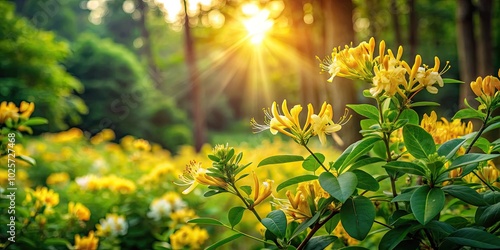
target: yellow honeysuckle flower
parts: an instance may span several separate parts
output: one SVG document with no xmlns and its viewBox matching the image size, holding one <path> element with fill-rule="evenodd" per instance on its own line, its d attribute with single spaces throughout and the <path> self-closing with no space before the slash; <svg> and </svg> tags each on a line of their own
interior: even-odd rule
<svg viewBox="0 0 500 250">
<path fill-rule="evenodd" d="M 464 123 L 460 119 L 456 119 L 450 122 L 445 118 L 443 117 L 438 121 L 436 112 L 432 111 L 430 115 L 424 114 L 423 118 L 421 122 L 421 127 L 425 130 L 431 134 L 436 144 L 441 144 L 449 140 L 454 139 L 472 132 L 473 128 L 472 122 Z"/>
<path fill-rule="evenodd" d="M 253 202 L 252 207 L 254 207 L 261 203 L 262 201 L 271 195 L 272 191 L 272 185 L 274 182 L 273 180 L 269 180 L 269 179 L 264 182 L 263 181 L 263 186 L 261 189 L 260 187 L 258 178 L 256 174 L 252 171 L 253 176 L 254 180 L 254 195 L 253 200 L 254 198 L 254 204 Z"/>
<path fill-rule="evenodd" d="M 81 221 L 88 221 L 90 218 L 90 214 L 91 216 L 90 210 L 82 204 L 81 203 L 69 202 L 68 207 L 68 213 L 72 216 L 76 218 Z"/>
<path fill-rule="evenodd" d="M 470 86 L 475 95 L 479 97 L 482 101 L 484 106 L 485 105 L 487 106 L 491 105 L 492 100 L 498 96 L 500 96 L 500 82 L 499 78 L 489 75 L 484 78 L 480 77 L 477 78 L 476 81 L 471 81 Z M 500 78 L 500 70 L 499 68 L 498 75 Z"/>
<path fill-rule="evenodd" d="M 35 107 L 35 104 L 32 102 L 27 103 L 29 102 L 22 101 L 20 105 L 19 110 L 21 112 L 20 117 L 27 119 L 29 118 L 34 111 Z"/>
<path fill-rule="evenodd" d="M 430 68 L 426 65 L 421 66 L 421 59 L 420 55 L 416 55 L 415 62 L 411 70 L 411 73 L 409 79 L 410 83 L 407 88 L 408 92 L 415 92 L 425 88 L 429 93 L 434 94 L 438 94 L 438 89 L 434 85 L 437 83 L 439 87 L 444 87 L 444 82 L 441 76 L 450 69 L 449 62 L 447 62 L 443 69 L 439 72 L 440 64 L 440 59 L 436 56 L 434 59 L 435 63 L 433 68 Z"/>
<path fill-rule="evenodd" d="M 343 144 L 342 140 L 337 136 L 336 137 L 336 132 L 340 130 L 344 124 L 345 125 L 350 119 L 352 117 L 347 115 L 347 108 L 344 114 L 340 119 L 338 123 L 334 123 L 332 120 L 333 116 L 333 110 L 331 105 L 324 103 L 320 112 L 319 115 L 315 114 L 311 115 L 311 120 L 313 135 L 317 135 L 322 145 L 326 145 L 326 135 L 333 135 L 335 140 L 339 145 Z"/>
<path fill-rule="evenodd" d="M 85 236 L 82 238 L 79 234 L 75 235 L 75 242 L 74 249 L 77 250 L 96 250 L 98 247 L 99 240 L 98 238 L 94 236 L 94 232 L 92 231 L 90 231 L 88 235 L 89 236 Z"/>
<path fill-rule="evenodd" d="M 202 244 L 209 238 L 207 231 L 196 226 L 195 227 L 187 225 L 184 225 L 176 231 L 170 236 L 170 242 L 172 249 L 184 249 L 188 246 L 188 249 L 200 249 Z"/>
<path fill-rule="evenodd" d="M 19 115 L 19 110 L 17 106 L 12 102 L 8 102 L 4 101 L 0 103 L 0 124 L 5 123 L 6 120 L 10 118 L 11 119 L 16 122 L 18 121 Z"/>
<path fill-rule="evenodd" d="M 30 190 L 30 192 L 33 197 L 36 201 L 36 207 L 39 208 L 43 206 L 51 207 L 56 206 L 59 202 L 59 194 L 55 193 L 53 189 L 49 189 L 46 187 L 42 187 L 38 186 L 35 190 Z"/>
<path fill-rule="evenodd" d="M 207 174 L 207 170 L 201 167 L 201 162 L 191 161 L 189 165 L 187 165 L 185 170 L 183 174 L 178 177 L 183 182 L 179 185 L 191 185 L 187 189 L 182 192 L 183 194 L 187 194 L 193 190 L 199 184 L 210 186 L 215 186 L 223 188 L 227 188 L 227 183 L 220 178 L 210 176 Z"/>
</svg>

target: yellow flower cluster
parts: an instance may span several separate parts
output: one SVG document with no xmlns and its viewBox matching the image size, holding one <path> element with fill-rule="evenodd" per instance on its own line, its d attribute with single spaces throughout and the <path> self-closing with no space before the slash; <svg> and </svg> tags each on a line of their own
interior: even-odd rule
<svg viewBox="0 0 500 250">
<path fill-rule="evenodd" d="M 75 218 L 81 221 L 88 221 L 90 218 L 91 213 L 89 209 L 82 204 L 81 203 L 69 202 L 68 207 L 68 212 L 70 216 Z"/>
<path fill-rule="evenodd" d="M 49 140 L 55 143 L 61 143 L 74 141 L 82 139 L 84 135 L 82 130 L 81 130 L 77 128 L 71 128 L 71 129 L 57 133 L 51 134 L 45 134 L 44 137 Z"/>
<path fill-rule="evenodd" d="M 17 122 L 20 118 L 25 120 L 29 118 L 34 111 L 35 106 L 33 102 L 27 103 L 29 102 L 22 101 L 19 107 L 19 108 L 12 102 L 8 102 L 4 101 L 0 103 L 0 124 L 6 123 L 5 122 L 9 119 L 10 119 L 15 122 Z"/>
<path fill-rule="evenodd" d="M 46 187 L 42 187 L 38 186 L 35 190 L 31 189 L 26 189 L 26 195 L 25 202 L 29 203 L 33 201 L 35 202 L 35 209 L 37 210 L 44 206 L 48 207 L 46 208 L 51 208 L 59 204 L 59 194 L 55 192 L 51 189 L 49 189 Z"/>
<path fill-rule="evenodd" d="M 150 188 L 156 186 L 161 183 L 166 181 L 169 176 L 177 176 L 179 175 L 179 171 L 170 163 L 164 163 L 156 165 L 149 173 L 148 173 L 144 175 L 138 180 L 138 184 L 145 187 L 149 189 Z"/>
<path fill-rule="evenodd" d="M 430 115 L 424 114 L 423 118 L 421 122 L 421 127 L 425 130 L 431 134 L 436 144 L 441 144 L 449 140 L 454 139 L 472 132 L 473 128 L 472 122 L 464 123 L 460 119 L 456 119 L 450 122 L 446 118 L 442 117 L 439 122 L 436 114 L 433 110 Z"/>
<path fill-rule="evenodd" d="M 251 121 L 252 126 L 256 132 L 260 132 L 269 129 L 271 133 L 275 135 L 279 132 L 288 136 L 301 145 L 306 145 L 312 136 L 318 136 L 322 144 L 326 144 L 326 135 L 334 134 L 341 129 L 344 124 L 351 118 L 347 117 L 347 113 L 342 116 L 339 122 L 335 124 L 332 120 L 333 116 L 333 110 L 331 105 L 324 102 L 318 114 L 314 114 L 314 109 L 312 104 L 308 104 L 308 111 L 305 123 L 302 124 L 299 117 L 302 110 L 303 109 L 301 105 L 295 105 L 290 111 L 288 108 L 286 99 L 281 104 L 282 115 L 278 109 L 276 102 L 273 102 L 270 112 L 265 110 L 264 112 L 266 116 L 264 125 L 258 124 L 253 118 Z"/>
<path fill-rule="evenodd" d="M 299 183 L 295 195 L 290 191 L 286 191 L 287 200 L 283 200 L 275 199 L 275 204 L 277 208 L 283 210 L 287 216 L 288 220 L 297 220 L 302 221 L 311 218 L 316 211 L 311 211 L 311 209 L 317 210 L 318 206 L 318 203 L 321 198 L 329 198 L 330 196 L 320 185 L 318 180 L 314 180 L 314 181 Z"/>
<path fill-rule="evenodd" d="M 65 172 L 59 172 L 57 173 L 53 173 L 48 176 L 46 181 L 47 185 L 53 185 L 64 184 L 68 182 L 70 178 L 69 174 Z"/>
<path fill-rule="evenodd" d="M 170 236 L 170 243 L 172 249 L 185 249 L 186 247 L 189 249 L 200 249 L 202 245 L 209 237 L 207 231 L 196 226 L 184 225 L 178 230 Z"/>
<path fill-rule="evenodd" d="M 135 192 L 136 186 L 134 182 L 130 180 L 112 175 L 108 176 L 100 177 L 93 175 L 87 175 L 85 176 L 76 178 L 75 181 L 79 185 L 81 189 L 86 190 L 92 191 L 103 190 L 109 190 L 116 193 L 127 194 Z"/>
<path fill-rule="evenodd" d="M 150 210 L 147 214 L 147 217 L 151 218 L 156 221 L 160 221 L 163 218 L 168 218 L 171 214 L 179 211 L 184 209 L 187 205 L 180 197 L 177 193 L 173 192 L 168 192 L 161 197 L 154 200 L 153 201 L 150 206 Z"/>
<path fill-rule="evenodd" d="M 79 234 L 75 235 L 75 242 L 74 249 L 77 250 L 95 250 L 98 248 L 99 240 L 98 238 L 94 236 L 94 232 L 92 231 L 90 231 L 88 235 L 88 236 L 81 237 Z"/>
<path fill-rule="evenodd" d="M 90 142 L 95 145 L 98 144 L 105 142 L 107 142 L 115 139 L 115 134 L 113 130 L 109 129 L 103 129 L 103 130 L 95 135 L 91 138 L 90 137 Z"/>
<path fill-rule="evenodd" d="M 390 97 L 398 94 L 407 99 L 411 94 L 419 91 L 425 88 L 431 93 L 435 94 L 439 91 L 434 85 L 437 83 L 441 88 L 444 83 L 441 75 L 449 69 L 448 63 L 443 70 L 439 73 L 440 62 L 439 58 L 435 57 L 435 65 L 431 68 L 425 65 L 422 66 L 422 60 L 420 55 L 416 56 L 415 61 L 412 67 L 402 59 L 403 47 L 399 46 L 396 57 L 389 48 L 386 55 L 386 48 L 385 41 L 382 40 L 379 45 L 379 55 L 374 57 L 375 45 L 375 39 L 371 38 L 368 43 L 362 42 L 356 47 L 345 46 L 345 49 L 334 48 L 331 57 L 323 61 L 320 66 L 332 76 L 327 81 L 333 81 L 334 77 L 341 77 L 368 82 L 372 84 L 370 91 L 372 96 L 377 97 L 382 95 Z"/>
<path fill-rule="evenodd" d="M 206 169 L 202 167 L 200 162 L 192 161 L 187 165 L 183 174 L 178 177 L 182 183 L 177 183 L 180 185 L 188 185 L 190 186 L 181 193 L 186 194 L 192 191 L 199 184 L 210 186 L 215 186 L 223 188 L 227 188 L 227 183 L 222 179 L 217 177 L 209 176 Z"/>
<path fill-rule="evenodd" d="M 500 98 L 500 82 L 499 78 L 489 75 L 491 76 L 487 76 L 483 79 L 482 77 L 478 77 L 475 81 L 470 82 L 470 86 L 476 96 L 477 96 L 483 101 L 485 105 L 489 106 L 494 98 Z M 500 70 L 499 68 L 498 75 L 500 78 Z"/>
<path fill-rule="evenodd" d="M 110 236 L 115 237 L 122 235 L 122 236 L 127 234 L 128 228 L 128 224 L 124 216 L 122 216 L 115 214 L 107 214 L 105 219 L 100 219 L 100 223 L 96 225 L 97 230 L 96 234 L 100 237 L 106 237 Z"/>
</svg>

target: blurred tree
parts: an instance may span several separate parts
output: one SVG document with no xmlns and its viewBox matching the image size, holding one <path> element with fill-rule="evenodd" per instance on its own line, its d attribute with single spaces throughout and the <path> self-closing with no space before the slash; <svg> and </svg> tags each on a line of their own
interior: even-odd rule
<svg viewBox="0 0 500 250">
<path fill-rule="evenodd" d="M 73 45 L 74 54 L 67 62 L 68 71 L 80 79 L 85 87 L 85 92 L 81 96 L 89 106 L 89 114 L 84 119 L 80 127 L 89 133 L 94 134 L 106 128 L 110 128 L 114 130 L 118 138 L 129 134 L 159 143 L 171 150 L 175 151 L 175 147 L 190 140 L 178 125 L 183 125 L 188 130 L 187 120 L 182 111 L 176 108 L 175 103 L 161 95 L 154 89 L 148 76 L 143 71 L 134 54 L 123 46 L 106 39 L 100 39 L 93 35 L 84 34 Z M 164 133 L 170 126 L 176 126 L 177 133 Z"/>
<path fill-rule="evenodd" d="M 83 90 L 81 83 L 67 72 L 60 62 L 64 60 L 70 52 L 68 44 L 56 41 L 54 33 L 39 30 L 33 27 L 28 20 L 16 16 L 13 5 L 3 0 L 0 4 L 0 99 L 13 101 L 18 104 L 23 100 L 36 103 L 36 115 L 48 118 L 49 124 L 44 128 L 52 131 L 68 128 L 67 124 L 74 124 L 80 121 L 80 114 L 87 112 L 84 102 L 73 92 Z"/>
<path fill-rule="evenodd" d="M 457 17 L 457 30 L 458 35 L 457 39 L 460 68 L 460 79 L 466 83 L 469 83 L 477 78 L 476 39 L 474 33 L 474 6 L 471 0 L 458 0 Z M 474 95 L 468 84 L 464 84 L 460 89 L 460 100 L 474 100 Z"/>
</svg>

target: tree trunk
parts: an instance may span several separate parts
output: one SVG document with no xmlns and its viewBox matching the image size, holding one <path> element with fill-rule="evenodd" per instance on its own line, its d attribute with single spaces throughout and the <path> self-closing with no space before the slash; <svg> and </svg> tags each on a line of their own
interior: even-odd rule
<svg viewBox="0 0 500 250">
<path fill-rule="evenodd" d="M 471 0 L 458 0 L 457 13 L 457 27 L 458 31 L 457 44 L 460 68 L 460 79 L 466 83 L 460 86 L 460 104 L 463 109 L 464 106 L 463 101 L 465 98 L 469 101 L 473 100 L 474 96 L 469 84 L 469 83 L 477 78 L 477 71 L 476 67 L 477 63 L 476 56 L 476 46 L 474 34 L 474 26 L 473 19 L 474 7 Z"/>
<path fill-rule="evenodd" d="M 148 72 L 155 84 L 155 87 L 158 89 L 162 81 L 163 83 L 160 71 L 155 63 L 153 53 L 151 47 L 151 39 L 149 31 L 146 23 L 146 19 L 149 8 L 148 7 L 144 0 L 136 0 L 136 4 L 137 8 L 141 14 L 139 21 L 139 26 L 141 30 L 141 36 L 143 40 L 142 53 L 146 58 L 148 66 Z"/>
<path fill-rule="evenodd" d="M 410 57 L 411 61 L 414 59 L 417 54 L 417 50 L 418 42 L 417 40 L 418 36 L 418 21 L 415 3 L 415 0 L 408 0 L 407 5 L 408 3 L 409 11 L 409 37 Z"/>
<path fill-rule="evenodd" d="M 353 5 L 352 1 L 340 0 L 323 0 L 324 32 L 324 40 L 326 48 L 329 54 L 334 47 L 354 44 L 354 39 L 353 18 L 352 14 L 353 10 Z M 333 101 L 332 103 L 335 115 L 334 119 L 338 119 L 343 114 L 347 104 L 357 103 L 357 91 L 353 81 L 348 79 L 338 77 L 333 79 L 333 83 L 328 83 L 331 96 Z M 353 118 L 349 121 L 349 125 L 343 127 L 340 133 L 345 144 L 340 148 L 344 148 L 362 138 L 359 133 L 360 127 L 359 123 L 361 118 L 351 111 Z"/>
<path fill-rule="evenodd" d="M 187 14 L 186 0 L 183 0 L 184 4 L 185 16 L 184 24 L 185 46 L 185 50 L 186 62 L 188 70 L 189 75 L 191 104 L 191 110 L 192 118 L 194 122 L 194 129 L 193 133 L 194 139 L 194 145 L 196 150 L 199 151 L 205 142 L 205 120 L 203 107 L 202 102 L 202 92 L 199 80 L 199 75 L 196 64 L 194 45 L 194 42 L 189 24 L 189 18 Z"/>
<path fill-rule="evenodd" d="M 479 0 L 478 3 L 479 18 L 480 22 L 479 29 L 478 50 L 478 75 L 483 77 L 487 75 L 495 74 L 498 72 L 494 72 L 493 63 L 493 57 L 492 36 L 492 28 L 491 20 L 492 16 L 493 0 Z"/>
<path fill-rule="evenodd" d="M 401 32 L 399 17 L 399 11 L 398 9 L 396 0 L 391 0 L 391 5 L 390 10 L 395 37 L 396 44 L 397 46 L 402 45 L 403 45 L 402 30 Z"/>
</svg>

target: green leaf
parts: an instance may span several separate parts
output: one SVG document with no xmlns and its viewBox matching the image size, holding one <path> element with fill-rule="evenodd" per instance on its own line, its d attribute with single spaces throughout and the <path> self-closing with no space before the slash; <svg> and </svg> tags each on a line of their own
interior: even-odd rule
<svg viewBox="0 0 500 250">
<path fill-rule="evenodd" d="M 466 186 L 460 185 L 448 185 L 441 188 L 446 193 L 467 203 L 476 206 L 484 206 L 488 204 L 486 203 L 481 195 L 471 188 Z"/>
<path fill-rule="evenodd" d="M 342 206 L 340 212 L 340 216 L 342 224 L 347 233 L 352 237 L 358 240 L 364 240 L 368 234 L 373 224 L 376 215 L 376 211 L 374 206 L 372 202 L 367 198 L 363 196 L 358 196 L 348 199 Z"/>
<path fill-rule="evenodd" d="M 63 238 L 51 238 L 44 240 L 43 244 L 46 245 L 52 245 L 67 246 L 71 246 L 71 243 L 67 240 Z"/>
<path fill-rule="evenodd" d="M 345 105 L 355 111 L 357 113 L 365 117 L 378 121 L 379 119 L 379 113 L 378 109 L 374 106 L 369 104 L 347 104 L 349 105 Z"/>
<path fill-rule="evenodd" d="M 340 220 L 340 214 L 335 214 L 330 220 L 325 223 L 325 229 L 329 235 L 330 235 L 337 226 Z"/>
<path fill-rule="evenodd" d="M 354 163 L 353 163 L 349 169 L 351 171 L 362 167 L 366 168 L 370 168 L 374 169 L 383 166 L 386 162 L 384 159 L 376 157 L 365 157 L 367 158 L 360 159 Z"/>
<path fill-rule="evenodd" d="M 187 223 L 201 224 L 212 225 L 218 225 L 223 226 L 224 224 L 218 220 L 212 218 L 204 217 L 199 217 L 201 218 L 197 218 L 189 220 Z"/>
<path fill-rule="evenodd" d="M 236 226 L 241 220 L 243 216 L 243 214 L 246 209 L 247 208 L 236 206 L 238 207 L 233 207 L 229 210 L 228 215 L 228 220 L 231 226 L 232 227 Z"/>
<path fill-rule="evenodd" d="M 482 132 L 485 133 L 486 133 L 492 130 L 500 128 L 500 122 L 495 122 L 497 123 L 489 124 L 488 124 L 487 128 Z"/>
<path fill-rule="evenodd" d="M 305 159 L 301 156 L 295 155 L 275 155 L 277 156 L 272 156 L 265 159 L 261 161 L 258 165 L 258 167 L 264 166 L 265 165 L 277 164 L 288 163 L 293 162 L 302 161 Z"/>
<path fill-rule="evenodd" d="M 364 171 L 360 170 L 354 170 L 352 171 L 356 176 L 358 181 L 357 188 L 364 189 L 362 190 L 377 191 L 380 187 L 380 186 L 377 180 L 370 174 Z"/>
<path fill-rule="evenodd" d="M 458 139 L 454 139 L 447 141 L 440 146 L 437 151 L 438 155 L 447 157 L 445 158 L 447 159 L 451 159 L 466 141 L 466 139 L 460 138 L 456 138 Z"/>
<path fill-rule="evenodd" d="M 342 163 L 338 171 L 341 173 L 351 164 L 366 153 L 371 150 L 375 143 L 381 140 L 379 137 L 369 137 L 361 140 L 355 143 L 354 146 L 345 159 Z"/>
<path fill-rule="evenodd" d="M 318 179 L 318 176 L 312 175 L 303 175 L 301 176 L 297 176 L 287 180 L 277 186 L 276 191 L 278 192 L 283 189 L 289 186 L 299 183 L 312 180 Z"/>
<path fill-rule="evenodd" d="M 394 171 L 399 171 L 405 173 L 417 175 L 422 176 L 426 176 L 426 170 L 420 166 L 414 163 L 410 162 L 396 161 L 392 161 L 383 166 L 385 168 Z"/>
<path fill-rule="evenodd" d="M 457 112 L 453 117 L 452 120 L 459 119 L 478 119 L 482 120 L 484 119 L 486 115 L 483 113 L 477 110 L 469 108 L 465 108 L 467 109 L 462 109 Z"/>
<path fill-rule="evenodd" d="M 316 171 L 321 165 L 325 161 L 325 157 L 323 154 L 319 153 L 314 153 L 314 154 L 318 159 L 320 161 L 319 163 L 313 155 L 308 156 L 304 161 L 303 160 L 302 166 L 305 170 L 310 171 Z"/>
<path fill-rule="evenodd" d="M 474 153 L 470 153 L 468 154 L 459 156 L 454 160 L 448 169 L 448 171 L 456 168 L 468 165 L 485 161 L 490 160 L 499 156 L 500 156 L 500 154 L 484 154 Z"/>
<path fill-rule="evenodd" d="M 411 229 L 411 225 L 404 225 L 400 227 L 396 227 L 388 231 L 382 238 L 379 244 L 379 250 L 390 250 L 395 249 L 397 245 L 405 239 L 407 234 L 409 233 Z"/>
<path fill-rule="evenodd" d="M 208 158 L 213 161 L 215 162 L 219 162 L 220 160 L 221 159 L 214 155 L 208 155 Z"/>
<path fill-rule="evenodd" d="M 403 136 L 406 148 L 411 155 L 418 159 L 427 159 L 429 155 L 430 155 L 436 152 L 436 146 L 432 137 L 429 133 L 419 126 L 410 124 L 403 127 Z"/>
<path fill-rule="evenodd" d="M 417 221 L 424 225 L 431 221 L 435 216 L 439 214 L 444 207 L 445 203 L 445 196 L 443 191 L 439 188 L 431 188 L 426 185 L 422 186 L 415 191 L 411 197 L 410 204 L 412 210 L 414 214 Z"/>
<path fill-rule="evenodd" d="M 28 126 L 34 126 L 39 125 L 48 124 L 48 120 L 44 118 L 40 117 L 31 117 L 31 118 L 23 123 L 23 125 Z"/>
<path fill-rule="evenodd" d="M 462 84 L 465 82 L 456 79 L 448 78 L 443 78 L 443 83 L 446 84 Z"/>
<path fill-rule="evenodd" d="M 447 237 L 444 238 L 445 241 L 449 241 L 459 245 L 460 246 L 467 246 L 484 249 L 500 249 L 500 241 L 498 237 L 494 235 L 484 231 L 474 228 L 462 228 L 452 233 Z"/>
<path fill-rule="evenodd" d="M 418 102 L 412 103 L 408 106 L 411 108 L 417 107 L 430 106 L 440 106 L 440 103 L 435 102 L 431 102 L 423 101 L 422 102 Z"/>
<path fill-rule="evenodd" d="M 309 227 L 317 222 L 321 215 L 321 212 L 317 212 L 314 216 L 306 220 L 299 225 L 294 231 L 291 237 L 289 238 L 291 239 L 295 238 L 298 235 L 304 231 Z"/>
<path fill-rule="evenodd" d="M 243 186 L 240 186 L 240 189 L 244 191 L 247 195 L 250 195 L 252 192 L 252 187 L 250 186 L 246 186 L 247 185 Z"/>
<path fill-rule="evenodd" d="M 36 166 L 36 162 L 35 159 L 32 158 L 28 156 L 22 155 L 17 155 L 16 158 L 20 159 L 29 164 L 32 166 Z"/>
<path fill-rule="evenodd" d="M 322 250 L 332 243 L 337 240 L 338 237 L 330 235 L 321 235 L 323 236 L 318 236 L 312 237 L 306 245 L 304 249 L 307 250 Z"/>
<path fill-rule="evenodd" d="M 485 227 L 489 227 L 493 225 L 497 222 L 500 221 L 500 203 L 496 203 L 496 204 L 489 206 L 488 206 L 483 210 L 480 212 L 479 208 L 476 214 L 476 222 L 477 224 Z"/>
<path fill-rule="evenodd" d="M 221 246 L 238 238 L 244 235 L 240 233 L 237 233 L 223 239 L 207 247 L 205 250 L 214 250 Z"/>
<path fill-rule="evenodd" d="M 267 215 L 267 217 L 262 219 L 261 223 L 272 233 L 279 238 L 284 238 L 285 236 L 287 224 L 287 220 L 285 215 L 283 211 L 281 210 L 274 210 Z"/>
<path fill-rule="evenodd" d="M 419 125 L 420 122 L 418 113 L 414 110 L 412 109 L 406 109 L 402 111 L 401 114 L 399 118 L 400 120 L 407 119 L 409 124 Z"/>
<path fill-rule="evenodd" d="M 346 201 L 354 192 L 356 190 L 357 182 L 357 178 L 355 174 L 351 172 L 347 172 L 342 174 L 337 177 L 335 177 L 332 173 L 328 172 L 323 172 L 319 177 L 319 181 L 322 188 L 326 191 L 333 197 L 338 200 L 342 203 Z"/>
</svg>

